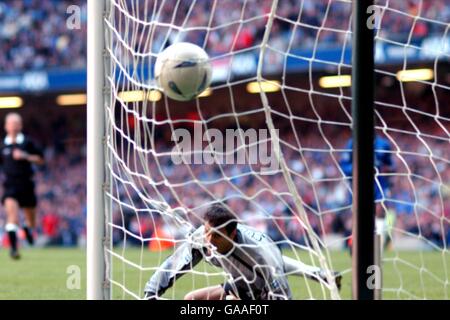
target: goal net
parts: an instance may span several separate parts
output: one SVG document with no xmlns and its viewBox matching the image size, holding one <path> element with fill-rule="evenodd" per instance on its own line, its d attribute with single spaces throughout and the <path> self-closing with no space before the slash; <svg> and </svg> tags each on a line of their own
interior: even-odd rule
<svg viewBox="0 0 450 320">
<path fill-rule="evenodd" d="M 105 118 L 106 226 L 110 232 L 110 241 L 105 242 L 107 281 L 115 299 L 143 299 L 146 281 L 162 267 L 164 260 L 183 244 L 203 245 L 188 235 L 204 223 L 203 216 L 210 205 L 222 202 L 235 216 L 237 221 L 270 236 L 281 249 L 283 255 L 323 273 L 323 278 L 304 277 L 285 269 L 294 299 L 351 299 L 351 169 L 348 165 L 352 122 L 350 80 L 351 69 L 352 3 L 347 0 L 107 0 L 104 16 Z M 450 51 L 449 24 L 450 14 L 448 1 L 424 1 L 382 0 L 375 3 L 373 24 L 376 29 L 376 134 L 382 143 L 376 153 L 376 171 L 379 194 L 376 199 L 377 214 L 385 219 L 376 223 L 383 236 L 382 285 L 383 298 L 448 299 L 450 294 L 450 256 L 448 252 L 450 203 L 450 168 L 449 57 Z M 175 42 L 193 42 L 208 51 L 213 68 L 213 83 L 200 97 L 189 102 L 178 102 L 168 99 L 157 87 L 153 77 L 153 67 L 159 52 Z M 205 260 L 190 270 L 186 271 L 160 299 L 182 299 L 189 291 L 229 281 L 229 275 L 222 269 L 212 266 Z M 338 291 L 332 271 L 339 271 L 343 276 L 342 290 Z"/>
</svg>

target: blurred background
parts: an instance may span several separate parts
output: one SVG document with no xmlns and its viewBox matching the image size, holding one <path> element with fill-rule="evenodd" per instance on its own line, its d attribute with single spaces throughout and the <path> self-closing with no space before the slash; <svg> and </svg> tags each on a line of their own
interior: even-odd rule
<svg viewBox="0 0 450 320">
<path fill-rule="evenodd" d="M 24 117 L 24 131 L 35 139 L 45 151 L 46 165 L 35 169 L 38 200 L 38 244 L 44 246 L 84 246 L 86 236 L 86 47 L 86 0 L 4 0 L 0 4 L 0 96 L 7 99 L 0 100 L 0 120 L 10 111 L 18 111 Z M 448 185 L 450 178 L 449 122 L 444 120 L 439 123 L 429 114 L 449 119 L 450 86 L 449 57 L 450 39 L 445 24 L 450 23 L 450 0 L 432 1 L 401 0 L 388 2 L 391 9 L 383 17 L 376 47 L 376 60 L 379 68 L 394 74 L 403 67 L 406 59 L 409 67 L 432 70 L 435 82 L 443 86 L 414 83 L 401 86 L 394 76 L 377 72 L 377 99 L 380 103 L 378 125 L 399 130 L 390 132 L 390 138 L 396 143 L 391 147 L 409 151 L 406 165 L 394 156 L 398 172 L 414 171 L 413 186 L 401 175 L 391 177 L 392 193 L 386 201 L 387 208 L 395 214 L 397 227 L 414 234 L 420 234 L 441 248 L 450 241 L 450 226 L 442 222 L 442 216 L 450 218 L 450 197 Z M 288 103 L 297 115 L 316 120 L 300 122 L 297 127 L 304 149 L 305 160 L 298 159 L 298 152 L 285 148 L 285 157 L 291 168 L 300 174 L 304 173 L 306 160 L 317 182 L 312 185 L 298 180 L 298 187 L 306 205 L 312 211 L 325 212 L 322 225 L 311 216 L 313 226 L 318 234 L 327 233 L 349 235 L 351 228 L 348 192 L 344 181 L 327 183 L 326 178 L 339 176 L 336 165 L 327 153 L 313 151 L 329 144 L 336 150 L 344 149 L 351 132 L 348 127 L 318 125 L 320 119 L 343 123 L 349 121 L 350 104 L 348 100 L 310 94 L 313 87 L 316 92 L 349 95 L 349 87 L 329 88 L 319 82 L 322 77 L 336 73 L 337 69 L 320 63 L 321 59 L 341 65 L 340 73 L 349 74 L 350 51 L 349 38 L 344 31 L 349 29 L 350 2 L 324 0 L 298 1 L 281 0 L 269 42 L 271 46 L 292 56 L 280 55 L 274 50 L 265 57 L 265 72 L 268 78 L 283 79 L 287 85 L 304 90 L 273 91 L 269 95 L 271 104 L 284 111 Z M 234 80 L 255 72 L 258 56 L 252 47 L 260 43 L 265 26 L 265 19 L 259 19 L 254 23 L 244 24 L 238 32 L 235 26 L 215 29 L 207 38 L 206 48 L 211 57 L 219 57 L 213 61 L 215 83 L 224 83 L 230 71 Z M 259 211 L 237 197 L 229 203 L 249 223 L 280 240 L 282 232 L 299 244 L 305 241 L 299 225 L 280 219 L 258 219 Z M 205 118 L 219 112 L 229 112 L 232 104 L 228 88 L 215 90 L 211 95 L 201 98 L 202 114 Z M 220 1 L 211 25 L 239 20 L 244 0 Z M 232 86 L 237 112 L 260 105 L 260 97 L 243 84 Z M 148 237 L 154 234 L 156 228 L 150 219 L 138 221 L 134 212 L 125 212 L 124 226 L 133 233 Z M 212 1 L 199 1 L 187 25 L 205 25 L 209 21 Z M 194 103 L 181 105 L 173 103 L 172 119 L 200 119 Z M 179 194 L 188 208 L 210 200 L 203 191 L 194 187 Z M 270 11 L 271 0 L 247 1 L 244 17 L 261 16 Z M 290 213 L 272 197 L 265 195 L 258 200 L 272 216 L 280 217 Z M 259 187 L 250 175 L 231 181 L 247 196 L 252 196 Z M 170 150 L 170 128 L 162 126 L 158 131 L 157 150 Z M 162 160 L 163 171 L 172 173 L 173 182 L 188 178 L 188 172 L 182 167 L 175 170 L 170 162 Z M 67 27 L 68 7 L 74 5 L 80 9 L 80 25 L 72 30 Z M 213 166 L 193 168 L 202 181 L 213 180 L 219 173 Z M 275 118 L 284 141 L 295 141 L 289 121 Z M 243 128 L 265 124 L 262 114 L 238 118 Z M 202 45 L 206 34 L 200 31 L 182 34 L 180 39 Z M 174 1 L 167 1 L 160 15 L 160 22 L 170 22 Z M 212 189 L 218 197 L 233 194 L 229 184 L 217 184 Z M 266 179 L 280 193 L 286 188 L 280 175 Z M 192 1 L 179 1 L 180 9 L 175 22 L 180 24 Z M 212 127 L 232 129 L 234 119 L 216 121 Z M 156 33 L 152 46 L 155 51 L 164 43 L 164 34 Z M 225 168 L 233 176 L 248 170 L 244 165 Z M 447 44 L 447 51 L 436 56 L 442 41 Z M 232 49 L 238 51 L 230 65 L 228 53 Z M 136 123 L 134 117 L 128 117 L 128 125 L 132 130 Z M 412 122 L 424 134 L 419 140 Z M 162 111 L 154 115 L 158 120 L 168 116 Z M 0 209 L 0 225 L 4 225 L 5 213 Z M 405 107 L 397 109 L 382 108 L 389 104 Z M 300 21 L 295 31 L 289 21 Z M 345 208 L 338 214 L 331 214 L 334 208 Z M 149 163 L 149 170 L 156 172 L 155 164 Z M 424 18 L 416 21 L 410 16 L 419 15 Z M 168 194 L 168 204 L 177 204 Z M 119 221 L 122 214 L 117 210 L 115 217 Z M 339 160 L 342 155 L 337 151 L 334 155 Z M 140 199 L 134 199 L 134 205 L 138 206 Z M 434 158 L 427 156 L 430 148 Z M 384 136 L 385 132 L 380 129 L 377 133 Z M 144 13 L 144 7 L 135 9 Z M 408 108 L 422 112 L 409 112 Z M 442 181 L 440 185 L 429 181 Z"/>
</svg>

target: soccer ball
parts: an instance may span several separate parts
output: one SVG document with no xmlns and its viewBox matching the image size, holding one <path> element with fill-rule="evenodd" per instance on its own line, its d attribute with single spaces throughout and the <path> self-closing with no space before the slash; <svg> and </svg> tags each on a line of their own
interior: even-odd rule
<svg viewBox="0 0 450 320">
<path fill-rule="evenodd" d="M 208 54 L 200 47 L 191 43 L 181 42 L 172 45 L 168 47 L 158 55 L 155 65 L 155 79 L 160 89 L 169 97 L 175 100 L 182 101 L 188 101 L 193 99 L 203 92 L 211 84 L 212 69 Z"/>
</svg>

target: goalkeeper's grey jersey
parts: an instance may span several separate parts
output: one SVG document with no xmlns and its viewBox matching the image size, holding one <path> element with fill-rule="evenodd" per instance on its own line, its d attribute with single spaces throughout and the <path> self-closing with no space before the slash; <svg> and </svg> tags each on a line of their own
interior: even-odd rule
<svg viewBox="0 0 450 320">
<path fill-rule="evenodd" d="M 228 283 L 238 295 L 242 299 L 291 299 L 291 294 L 284 268 L 284 264 L 280 250 L 269 236 L 251 228 L 238 223 L 234 249 L 225 255 L 213 254 L 209 257 L 206 250 L 207 245 L 204 241 L 204 226 L 200 227 L 190 234 L 185 242 L 175 250 L 174 254 L 167 258 L 146 284 L 145 292 L 161 295 L 172 286 L 173 282 L 200 262 L 203 258 L 211 264 L 222 268 L 229 277 Z"/>
</svg>

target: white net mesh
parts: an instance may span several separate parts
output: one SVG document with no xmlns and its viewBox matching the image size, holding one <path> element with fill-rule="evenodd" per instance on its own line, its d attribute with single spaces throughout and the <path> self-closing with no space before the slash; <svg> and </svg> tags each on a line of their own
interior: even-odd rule
<svg viewBox="0 0 450 320">
<path fill-rule="evenodd" d="M 110 88 L 106 110 L 107 136 L 106 172 L 109 177 L 106 196 L 110 206 L 105 219 L 112 230 L 113 247 L 107 249 L 114 298 L 143 298 L 145 283 L 175 248 L 189 242 L 188 231 L 201 225 L 205 211 L 213 203 L 224 203 L 241 223 L 268 234 L 287 256 L 324 272 L 324 281 L 312 281 L 307 277 L 300 278 L 285 270 L 294 299 L 351 298 L 351 256 L 345 249 L 351 239 L 351 197 L 349 168 L 346 164 L 351 133 L 350 89 L 344 83 L 348 77 L 318 79 L 325 74 L 349 75 L 351 71 L 351 1 L 325 0 L 316 1 L 196 0 L 107 0 L 105 58 L 107 83 Z M 450 12 L 448 1 L 377 1 L 376 61 L 377 86 L 376 97 L 377 134 L 385 147 L 377 151 L 380 193 L 377 197 L 377 213 L 385 218 L 386 247 L 383 257 L 383 293 L 385 298 L 449 298 L 450 258 L 448 250 L 450 203 L 450 133 L 448 60 L 450 52 L 448 31 Z M 194 43 L 207 50 L 213 65 L 213 84 L 203 97 L 186 103 L 171 101 L 158 91 L 152 78 L 152 68 L 159 52 L 169 45 L 181 41 Z M 202 262 L 184 275 L 162 297 L 166 299 L 180 299 L 193 290 L 222 283 L 229 279 L 229 273 Z M 396 72 L 425 66 L 433 76 L 409 82 Z M 343 288 L 339 293 L 330 273 L 337 269 L 344 275 Z M 223 148 L 211 151 L 212 139 L 223 138 Z M 188 143 L 180 150 L 180 136 L 189 133 Z M 326 80 L 340 83 L 337 88 L 326 88 Z"/>
</svg>

